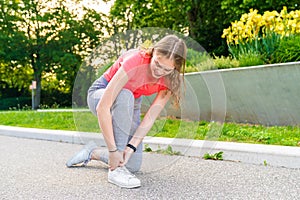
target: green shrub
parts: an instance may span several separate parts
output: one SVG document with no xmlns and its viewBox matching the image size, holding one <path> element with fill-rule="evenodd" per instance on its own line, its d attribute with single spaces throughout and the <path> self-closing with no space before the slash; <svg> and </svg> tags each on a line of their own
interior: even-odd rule
<svg viewBox="0 0 300 200">
<path fill-rule="evenodd" d="M 68 93 L 65 93 L 54 88 L 50 89 L 46 88 L 49 90 L 42 90 L 41 97 L 41 108 L 46 108 L 46 107 L 50 108 L 65 107 L 71 107 L 72 105 L 72 94 Z"/>
<path fill-rule="evenodd" d="M 225 57 L 223 56 L 219 57 L 215 56 L 214 61 L 215 68 L 220 69 L 235 68 L 239 67 L 239 61 L 237 59 L 229 57 Z"/>
<path fill-rule="evenodd" d="M 195 66 L 204 60 L 205 60 L 204 53 L 188 48 L 187 51 L 187 59 L 186 63 L 187 67 Z"/>
<path fill-rule="evenodd" d="M 298 36 L 291 36 L 286 38 L 282 40 L 279 46 L 274 52 L 274 53 L 271 58 L 271 62 L 274 63 L 282 63 L 291 62 L 300 61 L 300 35 L 296 35 Z"/>
<path fill-rule="evenodd" d="M 196 67 L 198 71 L 205 71 L 217 69 L 212 58 L 207 57 L 207 59 L 202 61 L 202 62 L 199 63 Z"/>
<path fill-rule="evenodd" d="M 187 53 L 186 70 L 184 71 L 189 72 L 196 72 L 210 70 L 215 68 L 211 57 L 205 52 L 199 52 L 192 49 L 188 49 Z"/>
<path fill-rule="evenodd" d="M 28 109 L 29 105 L 31 106 L 31 97 L 12 97 L 10 98 L 1 98 L 0 105 L 0 110 L 10 110 L 8 109 L 16 110 L 20 110 L 24 108 Z"/>
<path fill-rule="evenodd" d="M 240 67 L 251 66 L 262 65 L 264 64 L 264 60 L 263 60 L 261 55 L 257 53 L 250 53 L 246 54 L 243 54 L 239 56 L 239 65 Z"/>
</svg>

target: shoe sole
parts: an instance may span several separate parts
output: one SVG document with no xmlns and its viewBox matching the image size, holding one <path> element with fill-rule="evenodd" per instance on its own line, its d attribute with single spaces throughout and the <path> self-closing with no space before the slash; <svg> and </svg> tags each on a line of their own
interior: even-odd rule
<svg viewBox="0 0 300 200">
<path fill-rule="evenodd" d="M 84 162 L 80 162 L 82 163 L 72 164 L 66 163 L 66 167 L 70 168 L 75 167 L 81 166 L 82 167 L 86 167 L 86 163 L 85 165 Z"/>
<path fill-rule="evenodd" d="M 124 185 L 120 184 L 108 179 L 108 182 L 118 186 L 122 188 L 131 189 L 141 187 L 141 184 L 132 185 L 128 186 L 129 185 Z"/>
<path fill-rule="evenodd" d="M 69 168 L 77 166 L 80 166 L 85 167 L 87 164 L 86 165 L 84 161 L 79 163 L 73 164 L 71 164 L 71 160 L 69 160 L 66 164 L 67 167 Z"/>
<path fill-rule="evenodd" d="M 71 159 L 66 162 L 66 166 L 69 168 L 73 166 L 80 165 L 78 164 L 84 163 L 84 161 L 76 163 L 71 162 L 75 156 L 74 155 Z"/>
</svg>

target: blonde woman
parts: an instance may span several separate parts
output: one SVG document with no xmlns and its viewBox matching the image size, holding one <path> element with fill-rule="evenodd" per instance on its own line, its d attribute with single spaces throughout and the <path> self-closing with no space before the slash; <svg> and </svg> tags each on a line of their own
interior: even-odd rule
<svg viewBox="0 0 300 200">
<path fill-rule="evenodd" d="M 180 73 L 184 73 L 186 57 L 186 46 L 183 40 L 174 35 L 167 35 L 150 48 L 145 50 L 139 49 L 130 50 L 119 57 L 115 63 L 98 79 L 93 83 L 88 92 L 88 105 L 92 113 L 97 116 L 107 147 L 107 151 L 100 150 L 94 143 L 88 144 L 79 152 L 72 157 L 66 164 L 69 167 L 82 163 L 85 165 L 91 160 L 99 160 L 109 165 L 108 178 L 109 182 L 124 188 L 133 188 L 141 186 L 141 182 L 133 173 L 139 171 L 142 161 L 142 143 L 143 139 L 149 131 L 162 110 L 171 97 L 175 104 L 179 105 L 180 97 L 180 84 L 182 83 Z M 140 123 L 141 96 L 146 95 L 150 95 L 157 94 L 149 109 Z"/>
</svg>

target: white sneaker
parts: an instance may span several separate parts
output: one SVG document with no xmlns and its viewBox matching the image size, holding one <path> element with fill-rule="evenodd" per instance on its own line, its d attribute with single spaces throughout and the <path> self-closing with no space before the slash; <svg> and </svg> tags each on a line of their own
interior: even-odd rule
<svg viewBox="0 0 300 200">
<path fill-rule="evenodd" d="M 66 165 L 67 167 L 71 167 L 78 164 L 83 163 L 83 166 L 86 166 L 89 161 L 90 161 L 91 153 L 97 146 L 94 142 L 90 142 L 90 143 L 84 146 L 84 148 L 77 153 L 71 158 L 67 161 Z"/>
<path fill-rule="evenodd" d="M 109 168 L 108 177 L 108 182 L 112 183 L 120 187 L 125 188 L 133 188 L 140 187 L 141 185 L 141 183 L 139 179 L 134 175 L 130 172 L 128 170 L 126 167 L 119 167 L 112 171 Z"/>
</svg>

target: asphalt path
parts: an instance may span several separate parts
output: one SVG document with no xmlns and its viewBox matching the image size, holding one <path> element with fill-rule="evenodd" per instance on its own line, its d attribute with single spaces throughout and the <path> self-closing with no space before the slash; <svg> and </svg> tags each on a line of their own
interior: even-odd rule
<svg viewBox="0 0 300 200">
<path fill-rule="evenodd" d="M 142 187 L 135 189 L 123 189 L 107 182 L 107 167 L 103 163 L 94 161 L 90 162 L 87 167 L 66 168 L 65 161 L 83 146 L 83 145 L 20 138 L 4 136 L 0 136 L 0 175 L 1 179 L 0 186 L 0 199 L 114 199 L 196 199 L 290 199 L 299 199 L 300 189 L 300 170 L 284 168 L 225 161 L 216 161 L 206 160 L 196 157 L 162 155 L 154 153 L 145 153 L 141 172 L 137 173 L 137 177 L 141 179 Z"/>
</svg>

